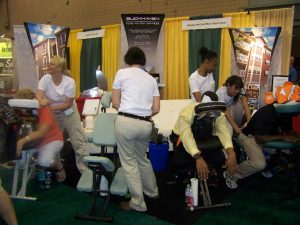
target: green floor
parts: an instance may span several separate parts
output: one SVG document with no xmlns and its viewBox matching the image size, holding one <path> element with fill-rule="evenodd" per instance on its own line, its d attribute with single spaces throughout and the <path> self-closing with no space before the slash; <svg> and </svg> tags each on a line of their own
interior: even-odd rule
<svg viewBox="0 0 300 225">
<path fill-rule="evenodd" d="M 278 225 L 300 225 L 300 197 L 296 198 L 290 199 L 287 191 L 287 176 L 279 175 L 268 181 L 259 174 L 243 182 L 238 190 L 229 195 L 225 200 L 232 203 L 232 207 L 208 210 L 195 224 L 212 225 L 234 224 L 235 225 Z M 91 200 L 91 196 L 85 193 L 81 193 L 70 187 L 56 183 L 52 185 L 50 189 L 42 189 L 36 181 L 31 181 L 29 187 L 29 194 L 34 194 L 42 200 L 36 202 L 20 200 L 13 200 L 20 225 L 48 225 L 105 224 L 105 223 L 86 221 L 80 221 L 73 219 L 77 212 L 85 212 Z M 114 216 L 114 224 L 130 225 L 137 224 L 141 225 L 166 224 L 170 224 L 164 221 L 159 220 L 146 214 L 132 211 L 128 212 L 121 211 L 117 205 L 110 204 L 108 214 Z M 10 193 L 10 183 L 12 179 L 12 170 L 0 168 L 0 176 L 5 186 Z M 0 219 L 0 225 L 4 223 Z"/>
</svg>

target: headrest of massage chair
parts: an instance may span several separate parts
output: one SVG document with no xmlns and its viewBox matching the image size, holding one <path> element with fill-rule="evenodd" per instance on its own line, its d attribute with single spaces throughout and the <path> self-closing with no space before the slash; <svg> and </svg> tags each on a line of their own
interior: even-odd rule
<svg viewBox="0 0 300 225">
<path fill-rule="evenodd" d="M 105 92 L 101 98 L 101 104 L 103 108 L 110 108 L 110 107 L 112 100 L 112 92 Z"/>
<path fill-rule="evenodd" d="M 8 102 L 9 106 L 10 106 L 14 108 L 19 108 L 34 109 L 38 109 L 39 107 L 39 103 L 37 99 L 9 99 Z"/>
<path fill-rule="evenodd" d="M 213 102 L 201 103 L 196 106 L 195 107 L 195 113 L 198 114 L 204 112 L 213 111 L 217 111 L 224 112 L 226 109 L 226 104 L 222 102 L 221 102 L 211 101 Z"/>
</svg>

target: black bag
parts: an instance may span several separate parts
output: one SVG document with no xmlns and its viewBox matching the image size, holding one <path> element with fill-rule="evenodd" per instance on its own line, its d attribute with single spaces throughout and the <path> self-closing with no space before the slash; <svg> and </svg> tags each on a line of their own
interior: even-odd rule
<svg viewBox="0 0 300 225">
<path fill-rule="evenodd" d="M 212 136 L 213 128 L 213 122 L 214 118 L 208 115 L 203 116 L 205 117 L 201 117 L 198 115 L 197 114 L 194 118 L 193 125 L 192 123 L 191 129 L 195 140 L 202 140 L 208 138 Z"/>
</svg>

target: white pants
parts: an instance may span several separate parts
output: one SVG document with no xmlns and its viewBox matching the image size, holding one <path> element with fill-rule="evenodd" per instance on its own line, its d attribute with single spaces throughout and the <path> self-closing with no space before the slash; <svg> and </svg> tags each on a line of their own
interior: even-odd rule
<svg viewBox="0 0 300 225">
<path fill-rule="evenodd" d="M 150 160 L 147 157 L 146 153 L 152 130 L 152 125 L 150 122 L 121 116 L 118 116 L 115 123 L 115 131 L 118 150 L 119 155 L 122 167 L 124 170 L 130 194 L 131 194 L 131 199 L 129 203 L 130 207 L 138 211 L 146 211 L 147 209 L 144 199 L 143 193 L 150 197 L 154 197 L 159 195 L 156 180 Z"/>
<path fill-rule="evenodd" d="M 63 145 L 63 141 L 54 141 L 42 146 L 38 149 L 38 155 L 37 164 L 44 167 L 49 167 L 57 162 L 61 161 L 60 160 L 60 150 L 62 149 Z"/>
</svg>

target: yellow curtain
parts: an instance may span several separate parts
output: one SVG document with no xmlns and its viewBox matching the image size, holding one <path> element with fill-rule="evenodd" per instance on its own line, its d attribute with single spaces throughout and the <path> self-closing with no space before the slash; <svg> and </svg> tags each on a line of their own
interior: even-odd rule
<svg viewBox="0 0 300 225">
<path fill-rule="evenodd" d="M 164 92 L 164 99 L 184 99 L 189 98 L 189 88 L 188 79 L 189 75 L 188 60 L 188 31 L 182 31 L 182 20 L 189 20 L 189 17 L 182 17 L 180 18 L 173 18 L 165 19 L 164 48 L 164 81 L 165 85 Z"/>
<path fill-rule="evenodd" d="M 282 39 L 282 43 L 281 66 L 281 74 L 285 74 L 288 75 L 289 73 L 289 65 L 291 50 L 292 36 L 293 22 L 294 12 L 294 8 L 284 8 L 282 9 L 266 10 L 254 12 L 255 16 L 255 22 L 258 27 L 270 27 L 274 26 L 281 27 L 282 29 L 280 35 Z"/>
<path fill-rule="evenodd" d="M 116 24 L 118 25 L 101 26 L 102 29 L 105 29 L 105 34 L 103 38 L 102 39 L 102 70 L 107 79 L 108 83 L 108 89 L 110 92 L 112 88 L 112 84 L 116 73 L 120 66 L 120 28 L 121 30 L 120 24 Z"/>
<path fill-rule="evenodd" d="M 223 85 L 228 77 L 231 75 L 231 46 L 232 46 L 228 28 L 224 28 L 222 29 L 221 40 L 220 60 L 219 79 L 219 87 Z M 239 13 L 229 13 L 223 14 L 223 17 L 231 17 L 232 21 L 231 28 L 252 27 L 254 27 L 254 14 L 252 13 L 248 14 L 247 12 L 241 12 Z"/>
<path fill-rule="evenodd" d="M 80 93 L 80 57 L 82 44 L 82 40 L 77 39 L 77 34 L 78 32 L 82 32 L 82 29 L 78 29 L 80 30 L 71 30 L 69 36 L 70 57 L 70 68 L 72 76 L 72 77 L 75 81 L 76 85 L 76 97 L 79 97 Z"/>
<path fill-rule="evenodd" d="M 259 27 L 266 27 L 275 26 L 282 27 L 281 33 L 282 37 L 281 74 L 288 74 L 289 68 L 289 61 L 291 49 L 292 34 L 293 22 L 294 8 L 285 8 L 283 9 L 266 10 L 258 11 L 252 11 L 249 15 L 247 12 L 235 13 L 227 13 L 222 15 L 225 17 L 232 17 L 232 24 L 231 28 L 252 27 L 256 26 Z M 229 33 L 227 28 L 222 29 L 221 42 L 220 65 L 220 72 L 219 85 L 223 85 L 225 81 L 231 74 L 231 52 L 232 46 Z"/>
</svg>

